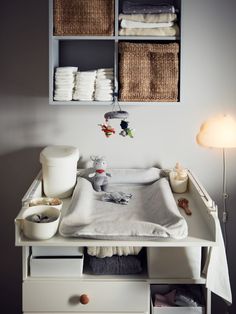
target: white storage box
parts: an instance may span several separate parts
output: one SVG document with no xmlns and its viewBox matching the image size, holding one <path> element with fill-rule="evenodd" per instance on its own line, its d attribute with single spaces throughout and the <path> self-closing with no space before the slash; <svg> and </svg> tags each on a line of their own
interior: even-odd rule
<svg viewBox="0 0 236 314">
<path fill-rule="evenodd" d="M 148 272 L 149 278 L 180 278 L 199 279 L 201 274 L 201 247 L 173 247 L 169 248 L 165 247 L 160 247 L 156 248 L 147 248 L 147 258 Z"/>
<path fill-rule="evenodd" d="M 61 246 L 57 247 L 47 246 L 33 246 L 32 249 L 32 256 L 36 257 L 43 256 L 82 256 L 83 254 L 84 248 L 82 247 L 75 247 Z"/>
<path fill-rule="evenodd" d="M 83 256 L 41 256 L 39 257 L 31 256 L 30 261 L 30 273 L 31 277 L 74 277 L 82 275 L 83 267 Z"/>
<path fill-rule="evenodd" d="M 170 291 L 170 289 L 171 285 L 152 285 L 151 288 L 151 314 L 205 314 L 205 307 L 203 306 L 192 307 L 170 306 L 155 307 L 153 303 L 154 294 L 157 293 L 164 294 Z"/>
</svg>

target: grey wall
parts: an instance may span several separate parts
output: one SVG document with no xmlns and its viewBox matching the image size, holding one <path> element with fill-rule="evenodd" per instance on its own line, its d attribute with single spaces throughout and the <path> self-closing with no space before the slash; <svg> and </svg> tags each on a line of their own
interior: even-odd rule
<svg viewBox="0 0 236 314">
<path fill-rule="evenodd" d="M 136 130 L 136 136 L 133 140 L 116 137 L 107 140 L 98 129 L 97 124 L 102 122 L 102 117 L 107 108 L 103 107 L 92 107 L 48 106 L 48 17 L 46 0 L 2 0 L 0 11 L 0 56 L 0 131 L 1 225 L 1 245 L 2 249 L 1 266 L 1 309 L 7 309 L 7 313 L 20 313 L 21 305 L 21 249 L 14 247 L 14 219 L 20 208 L 20 200 L 32 180 L 40 168 L 38 157 L 40 150 L 48 144 L 71 144 L 79 147 L 84 162 L 91 154 L 104 154 L 111 166 L 130 167 L 143 167 L 159 164 L 164 167 L 171 167 L 178 161 L 195 172 L 211 195 L 218 203 L 221 209 L 221 173 L 221 151 L 204 149 L 198 146 L 195 141 L 195 136 L 202 121 L 219 113 L 228 113 L 236 116 L 235 100 L 236 46 L 235 30 L 236 26 L 235 16 L 236 4 L 235 0 L 184 0 L 183 20 L 181 104 L 176 104 L 150 106 L 146 104 L 142 106 L 127 108 L 130 112 L 132 122 Z M 236 271 L 233 266 L 236 260 L 234 245 L 236 217 L 235 206 L 236 202 L 235 149 L 228 152 L 228 182 L 230 217 L 228 225 L 229 245 L 229 263 L 233 293 L 236 288 Z M 213 313 L 223 313 L 224 304 L 214 297 Z M 236 305 L 230 309 L 230 313 L 236 313 Z"/>
</svg>

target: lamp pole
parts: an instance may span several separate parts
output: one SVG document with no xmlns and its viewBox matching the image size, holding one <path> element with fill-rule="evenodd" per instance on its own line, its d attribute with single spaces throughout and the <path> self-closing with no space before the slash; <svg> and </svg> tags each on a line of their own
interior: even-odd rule
<svg viewBox="0 0 236 314">
<path fill-rule="evenodd" d="M 222 218 L 223 224 L 224 233 L 225 245 L 226 253 L 227 251 L 227 230 L 226 226 L 228 219 L 227 198 L 228 200 L 229 195 L 227 193 L 227 175 L 226 158 L 226 150 L 227 149 L 223 148 L 223 196 L 223 214 Z"/>
</svg>

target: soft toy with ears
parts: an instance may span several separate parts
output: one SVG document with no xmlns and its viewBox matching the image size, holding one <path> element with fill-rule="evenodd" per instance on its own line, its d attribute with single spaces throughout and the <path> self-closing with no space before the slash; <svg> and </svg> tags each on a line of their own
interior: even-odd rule
<svg viewBox="0 0 236 314">
<path fill-rule="evenodd" d="M 108 177 L 111 177 L 111 174 L 106 172 L 107 164 L 105 157 L 93 156 L 90 157 L 90 158 L 93 162 L 93 167 L 95 172 L 90 174 L 89 177 L 93 177 L 93 187 L 97 192 L 106 191 L 107 191 L 108 187 Z"/>
</svg>

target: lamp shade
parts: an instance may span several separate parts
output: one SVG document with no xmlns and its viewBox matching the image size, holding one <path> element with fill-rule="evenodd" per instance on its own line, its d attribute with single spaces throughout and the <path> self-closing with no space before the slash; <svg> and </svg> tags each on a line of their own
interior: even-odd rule
<svg viewBox="0 0 236 314">
<path fill-rule="evenodd" d="M 236 147 L 236 123 L 234 119 L 229 115 L 219 115 L 208 120 L 202 124 L 199 132 L 196 139 L 198 144 L 206 147 L 219 148 L 231 148 Z"/>
</svg>

